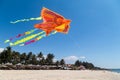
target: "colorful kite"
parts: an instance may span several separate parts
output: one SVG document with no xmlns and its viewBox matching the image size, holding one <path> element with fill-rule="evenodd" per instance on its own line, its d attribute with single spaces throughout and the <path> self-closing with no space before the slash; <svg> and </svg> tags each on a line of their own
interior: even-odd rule
<svg viewBox="0 0 120 80">
<path fill-rule="evenodd" d="M 43 38 L 44 37 L 52 35 L 57 33 L 58 32 L 64 33 L 68 33 L 70 27 L 70 23 L 71 21 L 67 19 L 66 19 L 62 16 L 46 8 L 43 8 L 41 12 L 41 17 L 26 19 L 18 20 L 13 22 L 12 20 L 10 23 L 15 24 L 19 22 L 22 22 L 34 20 L 42 20 L 43 18 L 43 22 L 38 24 L 36 24 L 34 25 L 35 29 L 28 31 L 22 34 L 19 34 L 15 37 L 13 37 L 5 41 L 5 43 L 10 43 L 10 46 L 15 46 L 17 45 L 22 46 L 30 44 L 39 40 Z M 26 37 L 23 38 L 14 42 L 12 41 L 16 38 L 19 38 L 24 36 L 26 36 Z M 39 29 L 44 31 L 35 34 L 34 32 L 37 30 Z M 26 35 L 30 35 L 28 36 Z"/>
</svg>

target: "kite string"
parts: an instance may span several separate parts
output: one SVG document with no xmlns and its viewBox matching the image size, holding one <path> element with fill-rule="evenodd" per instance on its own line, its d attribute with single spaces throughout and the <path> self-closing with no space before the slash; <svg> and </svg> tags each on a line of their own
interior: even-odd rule
<svg viewBox="0 0 120 80">
<path fill-rule="evenodd" d="M 71 35 L 68 35 L 69 38 L 78 49 L 80 49 L 80 45 L 78 43 L 78 41 L 77 43 Z"/>
<path fill-rule="evenodd" d="M 39 17 L 35 18 L 24 19 L 13 21 L 12 21 L 9 23 L 15 24 L 19 22 L 25 22 L 35 20 L 42 20 L 42 17 Z"/>
</svg>

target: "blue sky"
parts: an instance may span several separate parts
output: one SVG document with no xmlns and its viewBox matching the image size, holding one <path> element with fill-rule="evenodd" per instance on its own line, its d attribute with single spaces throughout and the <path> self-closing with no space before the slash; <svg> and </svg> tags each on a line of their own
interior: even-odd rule
<svg viewBox="0 0 120 80">
<path fill-rule="evenodd" d="M 56 58 L 56 59 L 67 58 L 67 60 L 74 59 L 79 59 L 85 61 L 91 62 L 95 64 L 97 66 L 108 68 L 120 68 L 120 63 L 119 65 L 120 57 L 120 21 L 120 1 L 118 0 L 0 0 L 0 48 L 4 48 L 8 46 L 8 44 L 4 44 L 5 40 L 20 33 L 22 33 L 29 30 L 34 29 L 34 24 L 42 22 L 40 21 L 33 21 L 21 23 L 14 24 L 10 24 L 10 21 L 13 21 L 19 19 L 34 17 L 39 17 L 42 7 L 45 7 L 50 9 L 62 15 L 66 18 L 72 20 L 70 27 L 71 25 L 71 27 L 68 34 L 64 34 L 58 33 L 54 35 L 44 38 L 37 42 L 23 47 L 19 47 L 19 46 L 12 47 L 13 49 L 14 50 L 22 52 L 28 52 L 32 51 L 34 53 L 38 53 L 41 51 L 45 54 L 50 53 L 48 52 L 55 54 Z"/>
</svg>

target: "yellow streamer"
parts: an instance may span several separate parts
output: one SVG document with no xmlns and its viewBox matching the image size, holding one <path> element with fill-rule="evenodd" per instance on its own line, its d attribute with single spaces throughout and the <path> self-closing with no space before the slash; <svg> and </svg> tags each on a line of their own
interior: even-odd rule
<svg viewBox="0 0 120 80">
<path fill-rule="evenodd" d="M 26 32 L 22 34 L 21 35 L 21 36 L 15 38 L 19 38 L 19 37 L 23 36 L 28 35 L 36 31 L 37 30 L 39 29 L 33 29 L 31 30 Z M 14 38 L 10 38 L 10 39 L 4 41 L 4 43 L 7 43 L 13 40 Z"/>
<path fill-rule="evenodd" d="M 13 43 L 10 43 L 10 46 L 14 46 L 25 42 L 29 40 L 38 36 L 43 33 L 45 32 L 43 31 L 41 32 L 40 32 L 36 34 L 34 34 L 30 36 L 24 38 Z"/>
<path fill-rule="evenodd" d="M 44 35 L 41 35 L 34 39 L 36 43 L 37 40 L 38 41 L 43 38 L 46 37 L 46 34 L 42 34 Z M 19 45 L 19 46 L 23 46 L 33 43 L 33 42 L 28 43 L 26 42 L 24 43 Z M 50 35 L 47 36 L 50 36 L 57 33 L 57 31 L 52 32 Z M 29 42 L 29 41 L 28 40 L 28 42 Z M 27 44 L 26 45 L 26 43 L 27 43 Z"/>
</svg>

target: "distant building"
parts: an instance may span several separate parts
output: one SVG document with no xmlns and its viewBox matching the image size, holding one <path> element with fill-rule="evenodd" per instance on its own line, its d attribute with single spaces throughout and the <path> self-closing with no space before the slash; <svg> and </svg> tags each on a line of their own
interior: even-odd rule
<svg viewBox="0 0 120 80">
<path fill-rule="evenodd" d="M 77 68 L 80 70 L 85 70 L 86 69 L 85 66 L 81 65 Z"/>
</svg>

